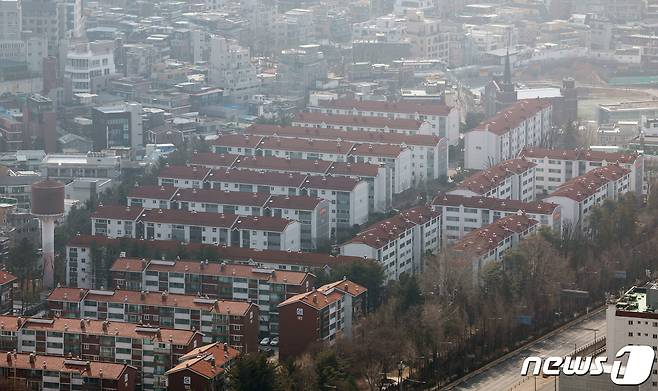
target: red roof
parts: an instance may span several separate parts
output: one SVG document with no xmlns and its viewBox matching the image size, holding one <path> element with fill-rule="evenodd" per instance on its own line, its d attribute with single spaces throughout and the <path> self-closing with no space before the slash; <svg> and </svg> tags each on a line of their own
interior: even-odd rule
<svg viewBox="0 0 658 391">
<path fill-rule="evenodd" d="M 414 131 L 418 131 L 424 122 L 413 119 L 396 119 L 385 117 L 374 117 L 350 115 L 343 115 L 327 114 L 315 112 L 300 112 L 295 117 L 293 123 L 297 122 L 307 124 L 326 124 L 346 126 L 383 128 L 409 130 Z"/>
<path fill-rule="evenodd" d="M 524 159 L 513 159 L 502 162 L 497 165 L 485 170 L 480 171 L 468 177 L 458 184 L 457 188 L 469 190 L 477 194 L 484 194 L 503 183 L 509 177 L 515 174 L 520 174 L 537 165 Z"/>
<path fill-rule="evenodd" d="M 93 218 L 111 219 L 118 220 L 130 220 L 134 221 L 138 219 L 141 214 L 145 209 L 141 207 L 133 207 L 118 205 L 104 205 L 100 204 L 96 210 L 91 216 Z"/>
<path fill-rule="evenodd" d="M 404 148 L 396 145 L 382 144 L 359 144 L 354 146 L 350 152 L 351 155 L 371 156 L 380 157 L 384 157 L 397 158 L 404 150 Z"/>
<path fill-rule="evenodd" d="M 635 152 L 628 153 L 618 152 L 595 151 L 587 149 L 556 149 L 534 148 L 525 148 L 520 155 L 529 158 L 546 158 L 558 160 L 581 160 L 588 161 L 627 164 L 633 163 L 638 158 L 639 154 Z"/>
<path fill-rule="evenodd" d="M 37 354 L 37 355 L 26 353 L 12 353 L 10 360 L 8 352 L 6 356 L 0 362 L 0 367 L 7 368 L 21 369 L 35 371 L 47 371 L 65 373 L 73 373 L 80 377 L 109 379 L 117 381 L 121 381 L 124 373 L 130 365 L 108 362 L 93 361 L 55 356 Z"/>
<path fill-rule="evenodd" d="M 182 371 L 190 371 L 207 379 L 212 379 L 224 373 L 227 366 L 238 357 L 239 351 L 219 342 L 217 342 L 192 350 L 180 358 L 181 362 L 177 365 L 169 370 L 164 374 L 168 375 Z"/>
<path fill-rule="evenodd" d="M 520 156 L 527 158 L 546 158 L 560 160 L 578 160 L 579 150 L 575 149 L 557 149 L 537 148 L 534 147 L 530 148 L 526 148 L 521 152 Z"/>
<path fill-rule="evenodd" d="M 328 170 L 328 174 L 339 175 L 353 176 L 364 177 L 376 177 L 379 173 L 380 166 L 375 164 L 366 163 L 344 162 L 334 162 Z"/>
<path fill-rule="evenodd" d="M 390 102 L 386 101 L 361 100 L 341 99 L 336 99 L 334 100 L 323 100 L 319 102 L 319 107 L 347 110 L 352 110 L 372 112 L 402 113 L 413 114 L 447 116 L 453 108 L 442 103 L 434 103 L 407 101 Z"/>
<path fill-rule="evenodd" d="M 497 113 L 496 115 L 479 124 L 473 131 L 488 131 L 496 134 L 501 135 L 518 126 L 525 120 L 535 115 L 545 109 L 552 106 L 551 100 L 545 99 L 528 99 L 518 101 Z"/>
<path fill-rule="evenodd" d="M 320 160 L 297 159 L 293 159 L 270 156 L 241 156 L 235 163 L 234 168 L 244 168 L 258 170 L 289 171 L 294 172 L 323 174 L 327 172 L 332 163 L 330 161 Z"/>
<path fill-rule="evenodd" d="M 439 216 L 440 212 L 434 212 L 426 206 L 421 206 L 405 210 L 394 216 L 374 224 L 359 232 L 356 237 L 347 243 L 362 243 L 374 248 L 380 248 L 384 246 L 389 242 L 396 239 L 404 232 L 420 224 L 424 224 L 430 220 Z"/>
<path fill-rule="evenodd" d="M 286 305 L 303 303 L 319 310 L 339 301 L 344 295 L 343 293 L 335 290 L 320 291 L 318 290 L 314 290 L 307 292 L 298 294 L 280 303 L 278 307 L 288 306 Z"/>
<path fill-rule="evenodd" d="M 245 129 L 245 133 L 267 136 L 274 136 L 292 138 L 301 138 L 321 140 L 341 140 L 359 143 L 401 144 L 432 147 L 437 145 L 441 141 L 441 137 L 430 135 L 406 135 L 398 133 L 367 131 L 348 131 L 336 129 L 311 127 L 282 126 L 261 124 L 255 124 Z"/>
<path fill-rule="evenodd" d="M 343 191 L 352 191 L 361 181 L 354 178 L 342 176 L 308 176 L 304 182 L 303 188 L 310 188 L 325 189 Z"/>
<path fill-rule="evenodd" d="M 192 225 L 204 226 L 211 227 L 232 228 L 239 216 L 232 214 L 222 214 L 206 212 L 191 212 L 182 210 L 168 209 L 155 209 L 142 212 L 140 220 L 146 222 L 150 222 L 171 224 Z"/>
<path fill-rule="evenodd" d="M 160 178 L 185 179 L 202 181 L 207 177 L 210 172 L 210 169 L 196 166 L 166 166 L 160 169 L 158 176 Z"/>
<path fill-rule="evenodd" d="M 257 148 L 262 149 L 282 150 L 291 151 L 314 152 L 321 153 L 342 154 L 346 155 L 351 149 L 354 143 L 348 142 L 322 140 L 318 140 L 302 138 L 290 138 L 272 137 L 263 139 Z"/>
<path fill-rule="evenodd" d="M 4 270 L 0 270 L 0 286 L 8 284 L 18 280 L 17 277 L 8 272 Z"/>
<path fill-rule="evenodd" d="M 229 154 L 220 154 L 209 152 L 195 152 L 192 156 L 190 164 L 213 168 L 227 167 L 231 167 L 239 155 Z"/>
<path fill-rule="evenodd" d="M 565 197 L 580 202 L 595 194 L 599 188 L 612 181 L 615 181 L 630 173 L 630 171 L 615 164 L 597 168 L 581 176 L 572 179 L 562 185 L 549 195 L 552 197 Z"/>
<path fill-rule="evenodd" d="M 479 256 L 483 255 L 498 247 L 502 241 L 516 233 L 521 233 L 537 225 L 537 221 L 521 214 L 504 217 L 498 220 L 493 223 L 470 232 L 459 241 L 452 246 L 454 250 L 473 254 Z"/>
<path fill-rule="evenodd" d="M 262 138 L 259 136 L 243 135 L 232 133 L 221 133 L 216 140 L 213 140 L 212 144 L 218 146 L 238 147 L 247 148 L 256 148 L 260 142 Z"/>
<path fill-rule="evenodd" d="M 172 200 L 179 201 L 224 204 L 229 205 L 240 205 L 262 207 L 269 198 L 269 194 L 261 193 L 251 193 L 235 191 L 230 191 L 210 189 L 198 189 L 180 188 L 174 196 Z"/>
<path fill-rule="evenodd" d="M 311 211 L 315 209 L 318 205 L 324 201 L 322 198 L 307 196 L 300 196 L 292 195 L 294 196 L 272 195 L 264 207 L 273 208 L 290 209 Z"/>
<path fill-rule="evenodd" d="M 469 208 L 483 208 L 493 210 L 497 210 L 509 212 L 521 212 L 537 214 L 552 214 L 558 206 L 557 204 L 537 201 L 533 202 L 524 202 L 519 200 L 501 199 L 489 197 L 472 196 L 467 196 L 443 193 L 438 193 L 436 197 L 432 200 L 432 205 L 456 207 L 463 206 Z"/>
<path fill-rule="evenodd" d="M 297 173 L 284 173 L 257 171 L 245 169 L 219 169 L 213 171 L 209 176 L 209 181 L 219 182 L 238 183 L 260 185 L 296 187 L 300 187 L 307 176 Z"/>
<path fill-rule="evenodd" d="M 141 198 L 150 199 L 171 200 L 177 190 L 177 188 L 173 186 L 141 185 L 143 186 L 137 186 L 131 189 L 128 194 L 128 198 Z"/>
<path fill-rule="evenodd" d="M 279 232 L 283 232 L 292 222 L 292 221 L 280 218 L 267 216 L 239 216 L 233 228 L 241 229 Z"/>
</svg>

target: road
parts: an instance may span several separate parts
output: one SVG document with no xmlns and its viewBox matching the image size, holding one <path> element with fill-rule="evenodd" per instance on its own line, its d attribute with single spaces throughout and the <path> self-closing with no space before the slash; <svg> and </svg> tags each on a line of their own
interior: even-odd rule
<svg viewBox="0 0 658 391">
<path fill-rule="evenodd" d="M 530 378 L 526 380 L 519 374 L 523 361 L 529 356 L 565 356 L 574 351 L 574 346 L 580 347 L 593 342 L 595 337 L 593 330 L 597 329 L 596 338 L 606 337 L 605 311 L 601 311 L 588 318 L 581 321 L 569 324 L 508 355 L 493 365 L 484 369 L 464 382 L 455 386 L 450 390 L 489 391 L 508 391 L 512 389 L 516 391 L 527 389 L 534 389 L 534 380 Z M 539 378 L 538 381 L 545 385 L 549 380 Z M 532 382 L 532 387 L 528 388 Z"/>
</svg>

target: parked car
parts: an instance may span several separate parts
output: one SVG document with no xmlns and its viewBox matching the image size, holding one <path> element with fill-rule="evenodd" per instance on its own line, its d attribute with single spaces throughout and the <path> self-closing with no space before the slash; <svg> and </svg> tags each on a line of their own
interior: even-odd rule
<svg viewBox="0 0 658 391">
<path fill-rule="evenodd" d="M 266 337 L 267 338 L 262 339 L 260 343 L 261 345 L 265 345 L 266 346 L 270 343 L 270 339 Z"/>
<path fill-rule="evenodd" d="M 270 346 L 277 346 L 279 342 L 279 338 L 278 337 L 274 337 L 270 342 Z"/>
</svg>

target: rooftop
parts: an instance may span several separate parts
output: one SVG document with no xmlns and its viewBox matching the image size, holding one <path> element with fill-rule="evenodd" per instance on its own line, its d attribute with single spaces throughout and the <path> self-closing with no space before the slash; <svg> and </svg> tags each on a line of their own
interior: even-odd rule
<svg viewBox="0 0 658 391">
<path fill-rule="evenodd" d="M 484 208 L 492 210 L 498 210 L 510 212 L 520 212 L 538 214 L 552 214 L 558 206 L 557 204 L 538 201 L 530 202 L 524 202 L 519 200 L 501 199 L 491 197 L 471 196 L 467 196 L 443 193 L 439 192 L 432 201 L 432 205 L 447 206 L 463 206 L 469 208 Z"/>
<path fill-rule="evenodd" d="M 72 373 L 82 377 L 112 379 L 113 380 L 120 380 L 128 365 L 108 362 L 91 361 L 71 358 L 23 353 L 11 353 L 7 352 L 6 357 L 0 360 L 0 367 L 42 371 L 42 370 L 55 372 Z"/>
<path fill-rule="evenodd" d="M 458 184 L 457 188 L 469 190 L 477 194 L 484 194 L 503 183 L 508 178 L 516 174 L 520 174 L 537 165 L 524 159 L 513 159 L 502 162 L 495 166 L 478 172 L 468 177 Z"/>
<path fill-rule="evenodd" d="M 521 100 L 497 113 L 496 115 L 481 123 L 471 131 L 488 131 L 496 134 L 501 135 L 518 126 L 525 120 L 535 115 L 539 112 L 553 105 L 549 99 L 531 99 L 529 100 Z"/>
<path fill-rule="evenodd" d="M 324 100 L 319 102 L 319 107 L 326 108 L 375 112 L 383 112 L 400 113 L 429 115 L 446 116 L 451 112 L 452 107 L 439 103 L 419 103 L 412 101 L 401 101 L 397 102 L 379 101 L 363 100 L 337 99 L 335 100 Z"/>
<path fill-rule="evenodd" d="M 373 117 L 350 115 L 337 115 L 312 112 L 300 112 L 294 118 L 293 123 L 329 124 L 333 125 L 361 127 L 370 127 L 407 130 L 414 131 L 419 131 L 424 122 L 413 119 L 395 119 L 384 117 Z"/>
<path fill-rule="evenodd" d="M 469 253 L 479 256 L 481 256 L 498 247 L 502 241 L 516 233 L 519 234 L 537 225 L 537 221 L 528 217 L 523 214 L 519 214 L 501 218 L 493 223 L 470 232 L 460 240 L 453 245 L 453 249 L 457 251 Z"/>
</svg>

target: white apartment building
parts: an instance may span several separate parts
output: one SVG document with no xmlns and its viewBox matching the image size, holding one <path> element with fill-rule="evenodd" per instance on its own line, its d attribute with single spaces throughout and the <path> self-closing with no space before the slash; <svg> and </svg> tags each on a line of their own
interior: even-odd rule
<svg viewBox="0 0 658 391">
<path fill-rule="evenodd" d="M 551 193 L 566 182 L 575 177 L 583 175 L 594 169 L 611 164 L 616 164 L 630 171 L 630 189 L 639 195 L 643 193 L 644 173 L 644 157 L 636 152 L 612 152 L 596 151 L 585 149 L 560 149 L 526 148 L 521 152 L 521 156 L 537 165 L 535 171 L 536 195 Z"/>
<path fill-rule="evenodd" d="M 385 15 L 362 22 L 352 24 L 352 36 L 354 40 L 362 40 L 382 42 L 402 42 L 406 37 L 406 27 L 405 18 L 393 15 Z"/>
<path fill-rule="evenodd" d="M 655 310 L 658 306 L 658 286 L 654 281 L 640 287 L 634 286 L 618 299 L 608 303 L 606 313 L 606 351 L 608 364 L 616 360 L 615 354 L 622 348 L 629 345 L 640 345 L 651 346 L 655 351 L 658 346 L 658 315 Z M 647 381 L 640 386 L 640 390 L 658 390 L 658 374 L 654 368 Z"/>
<path fill-rule="evenodd" d="M 292 122 L 292 126 L 301 127 L 312 127 L 327 128 L 351 131 L 369 131 L 374 132 L 397 133 L 408 135 L 413 135 L 420 134 L 427 135 L 431 134 L 431 125 L 429 122 L 412 119 L 393 119 L 385 117 L 375 117 L 344 115 L 333 115 L 315 112 L 301 112 L 296 114 Z"/>
<path fill-rule="evenodd" d="M 461 239 L 466 235 L 473 231 L 490 224 L 504 217 L 522 214 L 538 222 L 541 227 L 546 227 L 557 232 L 561 231 L 562 225 L 560 205 L 538 201 L 532 202 L 476 196 L 465 196 L 443 193 L 439 193 L 433 200 L 431 206 L 434 211 L 442 213 L 442 243 L 447 244 Z"/>
<path fill-rule="evenodd" d="M 535 164 L 524 159 L 514 159 L 505 161 L 485 170 L 476 173 L 468 177 L 458 184 L 456 189 L 452 190 L 447 193 L 456 195 L 469 196 L 479 196 L 503 199 L 520 200 L 520 201 L 529 202 L 535 200 Z"/>
<path fill-rule="evenodd" d="M 571 179 L 551 193 L 544 201 L 559 204 L 562 210 L 563 227 L 575 228 L 577 227 L 586 228 L 588 224 L 587 219 L 594 207 L 600 205 L 606 200 L 618 200 L 619 196 L 631 191 L 630 184 L 630 171 L 615 164 L 611 164 L 590 171 L 583 175 Z"/>
<path fill-rule="evenodd" d="M 96 93 L 101 89 L 105 88 L 110 77 L 116 73 L 114 61 L 114 42 L 110 41 L 98 41 L 94 42 L 86 42 L 75 44 L 69 47 L 66 57 L 65 72 L 65 76 L 71 80 L 72 93 Z"/>
<path fill-rule="evenodd" d="M 341 237 L 347 235 L 347 230 L 355 225 L 360 225 L 365 223 L 368 219 L 368 212 L 369 198 L 368 189 L 369 187 L 367 182 L 348 177 L 328 176 L 308 176 L 304 181 L 300 193 L 314 197 L 325 199 L 330 203 L 329 213 L 332 232 L 332 236 Z"/>
<path fill-rule="evenodd" d="M 375 117 L 384 117 L 396 119 L 412 119 L 429 122 L 432 129 L 431 134 L 447 139 L 450 145 L 456 145 L 459 140 L 460 113 L 458 108 L 436 103 L 430 103 L 414 101 L 401 101 L 395 102 L 342 99 L 319 100 L 317 106 L 309 106 L 307 111 L 329 114 Z"/>
<path fill-rule="evenodd" d="M 330 226 L 329 217 L 330 203 L 324 199 L 307 196 L 272 195 L 264 193 L 245 194 L 245 192 L 216 190 L 210 189 L 192 189 L 158 186 L 139 186 L 132 189 L 127 197 L 129 207 L 142 207 L 146 209 L 174 209 L 186 211 L 205 213 L 234 214 L 244 216 L 270 216 L 297 221 L 301 224 L 301 248 L 305 250 L 315 249 L 320 245 L 328 243 L 330 236 Z"/>
<path fill-rule="evenodd" d="M 395 145 L 403 149 L 411 149 L 411 166 L 412 184 L 417 185 L 428 179 L 437 179 L 443 176 L 447 176 L 448 171 L 448 140 L 434 135 L 407 135 L 395 133 L 374 132 L 358 130 L 344 130 L 327 127 L 281 127 L 270 125 L 252 125 L 244 131 L 251 135 L 274 136 L 281 138 L 300 138 L 316 140 L 330 140 L 355 143 L 359 146 L 365 144 L 385 144 L 389 146 Z M 393 194 L 403 191 L 406 181 L 392 189 Z M 359 161 L 354 151 L 348 157 L 349 161 Z"/>
<path fill-rule="evenodd" d="M 552 103 L 548 100 L 532 99 L 519 101 L 503 110 L 465 134 L 464 140 L 465 156 L 465 169 L 484 169 L 505 160 L 516 158 L 525 147 L 537 147 L 547 145 L 552 133 L 551 119 L 552 113 Z"/>
<path fill-rule="evenodd" d="M 119 237 L 142 238 L 149 240 L 173 240 L 185 243 L 215 244 L 265 250 L 265 249 L 298 251 L 301 247 L 301 228 L 299 222 L 270 216 L 243 216 L 202 212 L 193 212 L 171 209 L 146 210 L 142 208 L 118 206 L 100 206 L 92 215 L 92 234 L 115 238 Z"/>
<path fill-rule="evenodd" d="M 224 96 L 229 97 L 238 102 L 247 102 L 251 96 L 258 93 L 260 88 L 260 81 L 257 75 L 257 71 L 251 60 L 249 49 L 243 47 L 237 44 L 237 42 L 217 35 L 211 35 L 209 42 L 210 49 L 209 66 L 209 81 L 214 85 L 224 89 Z"/>
<path fill-rule="evenodd" d="M 523 214 L 518 214 L 505 217 L 495 221 L 491 224 L 470 232 L 452 246 L 453 251 L 457 252 L 472 269 L 474 282 L 479 282 L 479 276 L 484 266 L 492 262 L 501 262 L 505 253 L 509 250 L 517 246 L 521 240 L 536 232 L 540 226 L 538 222 Z"/>
<path fill-rule="evenodd" d="M 426 17 L 421 7 L 420 11 L 413 10 L 406 13 L 407 37 L 411 45 L 411 54 L 413 58 L 434 60 L 435 59 L 441 60 L 444 64 L 448 64 L 450 60 L 450 32 L 445 30 L 445 21 Z M 414 0 L 411 2 L 426 3 L 433 5 L 431 0 Z M 401 0 L 401 3 L 405 4 L 409 3 L 409 0 Z"/>
<path fill-rule="evenodd" d="M 424 268 L 423 257 L 428 252 L 433 253 L 440 249 L 441 214 L 425 206 L 422 206 L 406 210 L 395 216 L 375 224 L 361 231 L 356 237 L 341 245 L 341 255 L 359 256 L 377 260 L 383 268 L 387 281 L 398 280 L 403 273 L 410 275 L 422 273 Z"/>
<path fill-rule="evenodd" d="M 207 168 L 195 166 L 166 166 L 161 168 L 158 174 L 158 186 L 171 186 L 179 188 L 194 188 L 199 189 L 204 188 L 204 184 L 208 179 L 211 173 L 211 170 Z"/>
<path fill-rule="evenodd" d="M 101 152 L 89 152 L 85 154 L 49 154 L 44 157 L 40 166 L 41 176 L 56 180 L 61 180 L 65 181 L 77 178 L 107 178 L 114 179 L 119 177 L 121 173 L 121 157 L 106 154 Z"/>
</svg>

